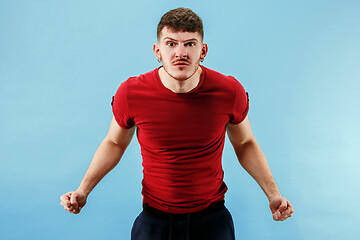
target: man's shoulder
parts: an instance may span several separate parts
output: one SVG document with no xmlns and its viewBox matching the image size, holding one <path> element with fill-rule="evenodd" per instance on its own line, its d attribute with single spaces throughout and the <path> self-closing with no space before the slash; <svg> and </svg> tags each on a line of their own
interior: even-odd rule
<svg viewBox="0 0 360 240">
<path fill-rule="evenodd" d="M 141 74 L 137 76 L 133 76 L 128 78 L 120 84 L 119 89 L 118 87 L 118 92 L 124 94 L 128 97 L 138 98 L 150 92 L 155 88 L 157 80 L 156 72 L 157 68 L 148 72 Z"/>
<path fill-rule="evenodd" d="M 157 79 L 156 78 L 156 71 L 159 69 L 155 68 L 157 69 L 154 69 L 145 73 L 143 73 L 137 76 L 134 76 L 130 77 L 123 82 L 122 85 L 124 85 L 124 87 L 138 87 L 147 83 L 149 83 L 149 81 Z"/>
<path fill-rule="evenodd" d="M 239 85 L 240 83 L 236 78 L 231 75 L 226 75 L 220 72 L 203 66 L 204 71 L 205 69 L 206 78 L 211 80 L 216 83 L 226 86 L 233 87 Z"/>
<path fill-rule="evenodd" d="M 139 75 L 130 77 L 126 80 L 127 82 L 136 83 L 136 82 L 145 80 L 150 78 L 154 78 L 156 75 L 156 71 L 159 69 L 157 68 L 155 69 L 154 69 L 144 73 L 142 73 Z"/>
</svg>

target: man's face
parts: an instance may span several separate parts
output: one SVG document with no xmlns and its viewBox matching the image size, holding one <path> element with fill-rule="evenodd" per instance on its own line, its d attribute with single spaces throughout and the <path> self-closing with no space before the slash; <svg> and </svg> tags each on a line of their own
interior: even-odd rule
<svg viewBox="0 0 360 240">
<path fill-rule="evenodd" d="M 208 49 L 206 44 L 203 44 L 201 35 L 196 32 L 175 32 L 170 29 L 164 27 L 158 40 L 158 44 L 154 44 L 154 52 L 157 58 L 162 61 L 164 69 L 171 77 L 177 80 L 181 81 L 189 79 L 197 70 L 200 64 L 200 60 L 205 58 Z"/>
</svg>

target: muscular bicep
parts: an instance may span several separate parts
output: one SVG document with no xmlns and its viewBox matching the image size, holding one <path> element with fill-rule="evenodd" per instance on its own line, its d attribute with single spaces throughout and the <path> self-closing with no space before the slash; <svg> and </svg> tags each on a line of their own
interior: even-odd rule
<svg viewBox="0 0 360 240">
<path fill-rule="evenodd" d="M 119 146 L 124 147 L 126 148 L 129 144 L 130 143 L 135 131 L 135 126 L 129 129 L 126 129 L 119 126 L 114 117 L 113 117 L 110 125 L 109 130 L 107 134 L 106 139 L 110 141 Z"/>
<path fill-rule="evenodd" d="M 237 124 L 232 124 L 228 123 L 226 127 L 227 133 L 230 141 L 234 147 L 245 144 L 246 143 L 255 140 L 255 139 L 253 135 L 248 117 L 246 117 L 241 123 Z"/>
</svg>

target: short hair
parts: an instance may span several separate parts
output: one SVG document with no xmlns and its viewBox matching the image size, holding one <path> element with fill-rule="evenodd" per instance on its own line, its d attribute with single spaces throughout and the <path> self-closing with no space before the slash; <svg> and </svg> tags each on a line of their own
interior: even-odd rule
<svg viewBox="0 0 360 240">
<path fill-rule="evenodd" d="M 164 27 L 168 27 L 169 29 L 178 32 L 176 31 L 189 32 L 197 32 L 201 35 L 202 39 L 204 35 L 202 19 L 195 13 L 190 9 L 186 8 L 178 8 L 169 11 L 163 15 L 157 27 L 157 37 L 159 40 L 161 33 L 161 32 Z"/>
</svg>

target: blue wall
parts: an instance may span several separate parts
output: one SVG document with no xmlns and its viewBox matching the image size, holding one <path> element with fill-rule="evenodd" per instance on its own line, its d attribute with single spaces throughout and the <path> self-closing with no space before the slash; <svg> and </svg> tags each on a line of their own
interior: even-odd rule
<svg viewBox="0 0 360 240">
<path fill-rule="evenodd" d="M 68 214 L 60 205 L 59 195 L 77 188 L 99 144 L 106 134 L 112 116 L 110 101 L 120 83 L 128 77 L 138 75 L 159 66 L 152 52 L 152 45 L 156 40 L 156 25 L 164 12 L 180 6 L 190 7 L 203 18 L 205 30 L 205 40 L 210 48 L 204 65 L 237 78 L 250 94 L 250 119 L 254 133 L 267 158 L 282 194 L 291 201 L 295 209 L 294 217 L 284 222 L 273 222 L 265 194 L 240 166 L 228 141 L 225 147 L 223 160 L 226 180 L 229 190 L 226 196 L 226 203 L 233 215 L 238 239 L 355 239 L 358 234 L 359 216 L 359 177 L 355 174 L 360 170 L 359 137 L 360 98 L 358 92 L 360 85 L 360 2 L 355 0 L 319 1 L 227 1 L 114 1 L 53 1 L 21 1 L 1 0 L 0 5 L 0 159 L 0 239 L 129 239 L 132 222 L 141 210 L 141 181 L 142 173 L 140 149 L 135 138 L 119 164 L 94 190 L 89 197 L 87 205 L 79 215 Z"/>
</svg>

